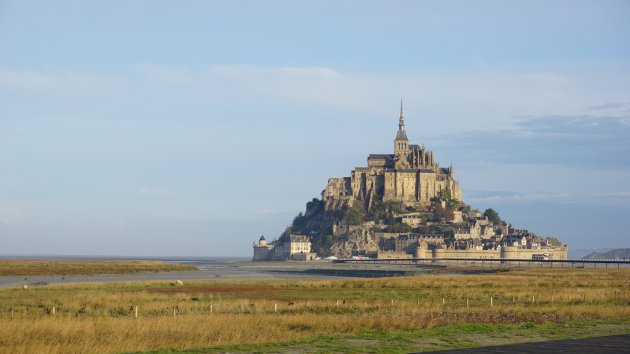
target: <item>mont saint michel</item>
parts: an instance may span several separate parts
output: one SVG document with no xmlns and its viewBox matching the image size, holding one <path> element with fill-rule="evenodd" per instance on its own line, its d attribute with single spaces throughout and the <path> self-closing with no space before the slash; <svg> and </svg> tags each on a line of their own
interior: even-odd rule
<svg viewBox="0 0 630 354">
<path fill-rule="evenodd" d="M 422 145 L 410 144 L 405 127 L 405 118 L 402 100 L 392 154 L 368 154 L 367 166 L 355 167 L 348 177 L 330 178 L 321 194 L 321 199 L 315 198 L 307 203 L 305 212 L 300 212 L 280 236 L 269 243 L 263 235 L 253 244 L 255 260 L 313 260 L 319 257 L 337 258 L 364 257 L 385 259 L 434 258 L 527 259 L 566 259 L 568 247 L 554 237 L 538 235 L 525 229 L 519 229 L 500 217 L 499 213 L 491 208 L 480 211 L 463 202 L 461 186 L 455 176 L 453 164 L 443 168 L 438 162 L 432 150 Z"/>
</svg>

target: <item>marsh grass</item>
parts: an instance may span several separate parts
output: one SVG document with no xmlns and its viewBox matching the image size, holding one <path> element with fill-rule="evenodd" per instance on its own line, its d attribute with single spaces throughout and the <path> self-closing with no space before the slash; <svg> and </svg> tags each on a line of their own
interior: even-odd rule
<svg viewBox="0 0 630 354">
<path fill-rule="evenodd" d="M 349 336 L 371 333 L 406 334 L 428 329 L 435 330 L 456 326 L 472 332 L 506 326 L 581 323 L 587 321 L 605 321 L 630 318 L 630 270 L 515 269 L 508 272 L 470 275 L 426 275 L 414 277 L 358 280 L 247 281 L 223 281 L 201 282 L 178 286 L 166 283 L 141 283 L 53 286 L 30 289 L 0 289 L 0 351 L 15 353 L 45 352 L 62 353 L 140 351 L 170 348 L 179 350 L 220 345 L 255 344 L 281 341 L 303 341 L 334 335 Z M 450 337 L 460 347 L 467 344 Z M 135 306 L 139 315 L 135 319 Z"/>
<path fill-rule="evenodd" d="M 92 274 L 121 274 L 141 272 L 173 271 L 190 270 L 195 270 L 197 269 L 189 265 L 173 263 L 168 263 L 161 261 L 139 260 L 25 260 L 21 259 L 19 260 L 0 260 L 0 275 L 47 275 Z"/>
</svg>

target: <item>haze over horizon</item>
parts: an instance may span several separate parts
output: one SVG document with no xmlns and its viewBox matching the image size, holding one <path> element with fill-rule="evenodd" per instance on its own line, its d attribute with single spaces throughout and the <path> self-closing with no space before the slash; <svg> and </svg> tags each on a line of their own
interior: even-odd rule
<svg viewBox="0 0 630 354">
<path fill-rule="evenodd" d="M 368 153 L 392 153 L 401 96 L 404 101 L 407 134 L 411 143 L 427 145 L 443 167 L 452 163 L 466 203 L 477 209 L 494 208 L 508 222 L 542 235 L 558 237 L 571 248 L 630 248 L 630 40 L 630 1 L 421 1 L 322 1 L 312 2 L 272 1 L 188 2 L 176 5 L 165 1 L 4 1 L 0 3 L 0 254 L 34 254 L 152 256 L 252 256 L 251 243 L 262 234 L 273 240 L 312 197 L 319 197 L 329 177 L 348 176 L 352 168 L 365 165 Z"/>
</svg>

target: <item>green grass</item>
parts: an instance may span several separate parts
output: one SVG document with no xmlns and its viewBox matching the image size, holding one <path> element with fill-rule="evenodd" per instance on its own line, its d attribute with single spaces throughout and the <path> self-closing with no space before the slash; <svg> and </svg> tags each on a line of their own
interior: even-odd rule
<svg viewBox="0 0 630 354">
<path fill-rule="evenodd" d="M 630 333 L 630 270 L 566 270 L 515 269 L 507 272 L 469 275 L 429 274 L 414 277 L 343 280 L 209 280 L 176 285 L 162 281 L 112 284 L 75 284 L 22 288 L 0 289 L 0 353 L 52 352 L 57 353 L 110 352 L 156 350 L 160 352 L 285 352 L 404 352 L 494 345 L 507 343 Z M 136 305 L 139 309 L 137 319 L 133 313 Z M 490 306 L 490 295 L 494 300 L 494 307 Z"/>
<path fill-rule="evenodd" d="M 413 332 L 398 332 L 370 331 L 357 334 L 324 336 L 312 339 L 280 342 L 272 342 L 257 344 L 215 346 L 188 350 L 166 349 L 147 352 L 156 354 L 177 353 L 274 353 L 287 351 L 305 353 L 330 352 L 357 353 L 403 353 L 480 347 L 505 344 L 581 338 L 630 333 L 630 319 L 618 320 L 571 322 L 564 324 L 537 324 L 531 323 L 512 325 L 467 323 L 456 325 L 426 329 Z"/>
</svg>

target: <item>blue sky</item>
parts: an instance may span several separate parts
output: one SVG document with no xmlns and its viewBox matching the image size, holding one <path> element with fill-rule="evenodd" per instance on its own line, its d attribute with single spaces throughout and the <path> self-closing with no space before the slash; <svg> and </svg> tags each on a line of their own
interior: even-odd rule
<svg viewBox="0 0 630 354">
<path fill-rule="evenodd" d="M 365 165 L 367 154 L 392 152 L 401 95 L 404 99 L 409 139 L 432 148 L 442 165 L 453 163 L 467 202 L 480 209 L 492 207 L 518 227 L 561 238 L 572 248 L 629 247 L 630 205 L 630 1 L 309 1 L 197 1 L 176 4 L 165 1 L 0 1 L 0 254 L 30 254 L 250 256 L 251 242 L 262 234 L 275 238 L 311 198 L 318 196 L 330 176 L 347 176 L 353 167 Z"/>
</svg>

